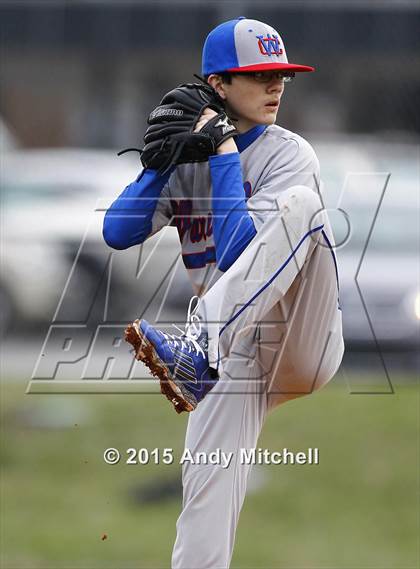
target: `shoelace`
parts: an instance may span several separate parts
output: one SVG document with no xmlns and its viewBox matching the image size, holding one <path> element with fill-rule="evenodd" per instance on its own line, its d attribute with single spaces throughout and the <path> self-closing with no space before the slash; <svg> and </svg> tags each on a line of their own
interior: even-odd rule
<svg viewBox="0 0 420 569">
<path fill-rule="evenodd" d="M 169 334 L 161 332 L 167 341 L 175 346 L 178 346 L 180 342 L 182 348 L 187 349 L 189 353 L 193 348 L 198 356 L 199 354 L 205 359 L 205 353 L 204 351 L 197 341 L 201 334 L 201 323 L 199 315 L 197 313 L 201 299 L 197 296 L 193 296 L 190 300 L 187 313 L 187 318 L 184 331 L 175 324 L 171 324 L 181 333 L 180 337 L 174 334 Z M 192 308 L 193 304 L 196 301 L 194 308 Z"/>
</svg>

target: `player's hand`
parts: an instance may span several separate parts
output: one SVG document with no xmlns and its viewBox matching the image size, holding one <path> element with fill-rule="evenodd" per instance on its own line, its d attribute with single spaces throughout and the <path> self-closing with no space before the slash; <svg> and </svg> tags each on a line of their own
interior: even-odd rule
<svg viewBox="0 0 420 569">
<path fill-rule="evenodd" d="M 193 132 L 199 132 L 210 119 L 217 115 L 217 114 L 213 109 L 207 108 L 203 111 L 203 112 L 198 121 L 195 127 Z"/>
<path fill-rule="evenodd" d="M 203 112 L 196 125 L 193 132 L 199 132 L 204 126 L 207 122 L 217 115 L 215 111 L 207 107 Z M 229 153 L 238 152 L 236 144 L 233 138 L 229 138 L 229 139 L 222 143 L 217 149 L 217 154 L 225 154 Z"/>
</svg>

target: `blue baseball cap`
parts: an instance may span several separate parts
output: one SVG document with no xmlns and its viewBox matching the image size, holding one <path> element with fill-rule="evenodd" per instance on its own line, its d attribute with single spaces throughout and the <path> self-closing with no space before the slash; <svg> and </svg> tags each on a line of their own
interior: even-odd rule
<svg viewBox="0 0 420 569">
<path fill-rule="evenodd" d="M 240 17 L 240 18 L 222 23 L 210 32 L 204 43 L 202 59 L 202 74 L 206 76 L 213 73 L 259 71 L 277 69 L 292 72 L 310 72 L 315 70 L 310 66 L 288 63 L 285 47 L 279 33 L 272 27 L 259 21 Z"/>
</svg>

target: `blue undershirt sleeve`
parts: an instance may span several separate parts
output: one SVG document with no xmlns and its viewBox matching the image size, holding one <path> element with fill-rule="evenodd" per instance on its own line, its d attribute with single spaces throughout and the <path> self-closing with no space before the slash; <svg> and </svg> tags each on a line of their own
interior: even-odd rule
<svg viewBox="0 0 420 569">
<path fill-rule="evenodd" d="M 171 171 L 161 177 L 155 170 L 145 169 L 140 174 L 136 180 L 127 186 L 106 212 L 103 225 L 103 236 L 106 243 L 112 248 L 122 250 L 141 243 L 147 238 L 152 229 L 152 219 L 162 190 L 169 179 Z"/>
<path fill-rule="evenodd" d="M 226 271 L 234 263 L 257 233 L 253 221 L 248 212 L 243 185 L 241 166 L 239 152 L 220 155 L 210 156 L 209 161 L 213 191 L 212 203 L 213 213 L 213 232 L 215 244 L 217 266 L 222 271 Z"/>
</svg>

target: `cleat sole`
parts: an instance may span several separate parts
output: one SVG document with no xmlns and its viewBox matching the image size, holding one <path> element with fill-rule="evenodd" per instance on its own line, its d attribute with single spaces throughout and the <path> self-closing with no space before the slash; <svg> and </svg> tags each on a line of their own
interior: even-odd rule
<svg viewBox="0 0 420 569">
<path fill-rule="evenodd" d="M 133 346 L 136 359 L 143 362 L 148 368 L 153 376 L 159 378 L 161 391 L 173 405 L 176 413 L 191 412 L 196 408 L 197 404 L 193 397 L 184 387 L 183 384 L 179 382 L 173 377 L 165 363 L 161 360 L 153 345 L 147 338 L 142 331 L 140 327 L 140 322 L 137 318 L 132 324 L 128 325 L 125 331 L 125 340 Z"/>
</svg>

